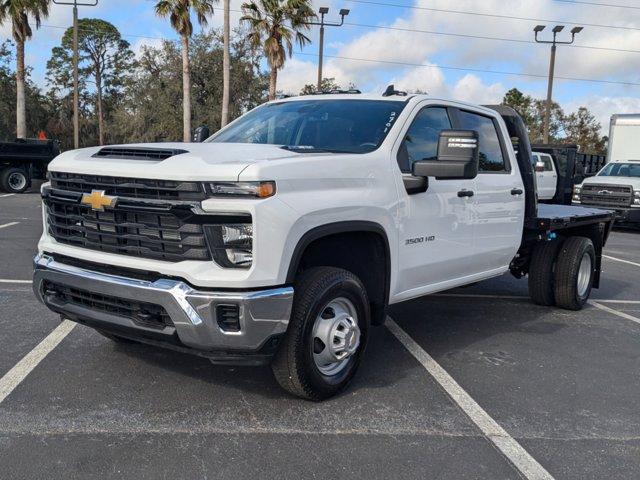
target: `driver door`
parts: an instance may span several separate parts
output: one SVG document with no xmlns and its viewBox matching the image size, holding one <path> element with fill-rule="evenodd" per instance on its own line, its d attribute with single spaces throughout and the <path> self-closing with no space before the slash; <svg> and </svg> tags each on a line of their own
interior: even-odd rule
<svg viewBox="0 0 640 480">
<path fill-rule="evenodd" d="M 396 299 L 401 300 L 448 288 L 460 283 L 459 279 L 477 272 L 478 267 L 474 252 L 474 196 L 459 196 L 460 192 L 475 190 L 476 180 L 439 180 L 429 177 L 426 191 L 409 194 L 403 183 L 399 181 L 400 210 L 399 267 Z M 452 128 L 452 110 L 443 105 L 431 105 L 419 109 L 406 129 L 397 148 L 397 159 L 399 168 L 403 176 L 410 176 L 413 162 L 437 157 L 438 139 L 441 132 Z"/>
</svg>

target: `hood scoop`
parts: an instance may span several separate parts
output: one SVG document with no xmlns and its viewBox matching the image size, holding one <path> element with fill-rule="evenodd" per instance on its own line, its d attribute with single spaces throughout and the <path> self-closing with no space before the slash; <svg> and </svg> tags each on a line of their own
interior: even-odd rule
<svg viewBox="0 0 640 480">
<path fill-rule="evenodd" d="M 180 149 L 164 148 L 129 147 L 128 147 L 104 147 L 92 156 L 98 158 L 123 159 L 138 160 L 157 161 L 161 161 L 180 154 L 188 153 L 188 151 Z"/>
</svg>

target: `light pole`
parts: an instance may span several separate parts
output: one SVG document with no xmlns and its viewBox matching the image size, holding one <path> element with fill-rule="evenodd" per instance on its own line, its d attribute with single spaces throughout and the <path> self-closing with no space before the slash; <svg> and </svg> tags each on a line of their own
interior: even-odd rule
<svg viewBox="0 0 640 480">
<path fill-rule="evenodd" d="M 575 35 L 583 30 L 583 27 L 574 27 L 571 31 L 571 41 L 557 41 L 557 34 L 561 32 L 565 27 L 561 25 L 556 25 L 553 29 L 553 40 L 539 40 L 537 35 L 547 27 L 544 25 L 537 25 L 534 29 L 536 43 L 551 44 L 551 49 L 547 95 L 545 111 L 544 126 L 544 143 L 549 144 L 550 123 L 552 96 L 555 64 L 556 50 L 556 45 L 568 45 L 573 43 L 575 39 Z"/>
<path fill-rule="evenodd" d="M 321 91 L 322 79 L 323 60 L 324 38 L 324 26 L 332 26 L 339 27 L 343 25 L 345 16 L 349 15 L 350 9 L 341 9 L 339 12 L 341 19 L 340 23 L 325 23 L 325 16 L 329 11 L 329 7 L 320 7 L 319 11 L 320 15 L 320 22 L 309 22 L 308 25 L 320 25 L 319 48 L 318 75 L 317 84 L 317 89 L 319 93 Z"/>
<path fill-rule="evenodd" d="M 73 114 L 74 136 L 74 148 L 79 149 L 79 109 L 78 64 L 78 6 L 95 6 L 98 4 L 98 0 L 87 0 L 85 4 L 76 0 L 71 1 L 53 0 L 53 3 L 61 5 L 73 5 L 73 85 L 73 100 L 74 110 Z"/>
</svg>

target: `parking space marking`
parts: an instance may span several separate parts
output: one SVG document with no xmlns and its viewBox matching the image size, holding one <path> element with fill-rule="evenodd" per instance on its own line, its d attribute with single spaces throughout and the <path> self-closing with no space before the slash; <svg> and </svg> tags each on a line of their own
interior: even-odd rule
<svg viewBox="0 0 640 480">
<path fill-rule="evenodd" d="M 607 312 L 617 316 L 631 321 L 640 324 L 640 318 L 634 316 L 627 313 L 616 310 L 607 306 L 601 304 L 596 301 L 592 300 L 588 300 L 589 304 L 599 309 Z"/>
<path fill-rule="evenodd" d="M 14 195 L 16 194 L 2 194 L 4 195 L 0 195 L 0 198 L 9 197 Z"/>
<path fill-rule="evenodd" d="M 9 222 L 9 223 L 1 225 L 0 224 L 0 229 L 1 229 L 12 226 L 19 224 L 21 222 Z"/>
<path fill-rule="evenodd" d="M 30 284 L 33 282 L 30 280 L 25 280 L 5 279 L 0 279 L 0 283 L 15 284 Z"/>
<path fill-rule="evenodd" d="M 525 478 L 533 480 L 552 479 L 554 478 L 511 436 L 494 420 L 483 409 L 429 354 L 388 316 L 385 324 L 389 330 L 418 361 L 461 409 L 482 432 L 503 454 Z"/>
<path fill-rule="evenodd" d="M 68 320 L 64 320 L 43 340 L 30 352 L 25 356 L 10 370 L 0 379 L 0 403 L 2 403 L 5 399 L 54 348 L 72 331 L 76 324 Z"/>
<path fill-rule="evenodd" d="M 603 254 L 602 256 L 607 259 L 615 261 L 632 265 L 639 267 L 640 267 L 640 263 L 630 261 L 618 258 Z"/>
</svg>

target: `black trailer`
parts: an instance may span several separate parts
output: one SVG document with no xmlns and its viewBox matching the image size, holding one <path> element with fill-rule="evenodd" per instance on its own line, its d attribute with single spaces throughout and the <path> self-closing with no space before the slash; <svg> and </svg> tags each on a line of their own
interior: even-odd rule
<svg viewBox="0 0 640 480">
<path fill-rule="evenodd" d="M 33 179 L 46 179 L 47 164 L 60 153 L 58 142 L 53 140 L 17 139 L 12 142 L 0 142 L 0 188 L 11 193 L 22 193 L 30 187 Z"/>
<path fill-rule="evenodd" d="M 574 185 L 581 184 L 585 178 L 595 175 L 606 163 L 606 156 L 602 155 L 578 153 L 578 145 L 548 144 L 537 144 L 532 146 L 532 150 L 536 152 L 547 153 L 553 158 L 558 175 L 558 181 L 555 195 L 550 203 L 567 205 L 571 205 L 571 201 Z"/>
</svg>

